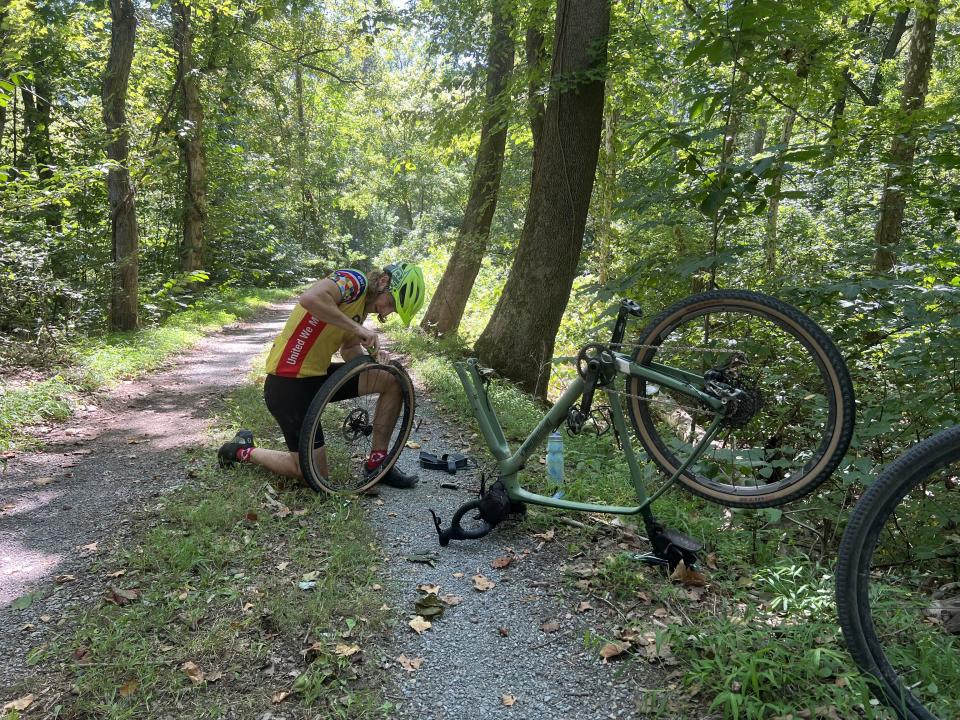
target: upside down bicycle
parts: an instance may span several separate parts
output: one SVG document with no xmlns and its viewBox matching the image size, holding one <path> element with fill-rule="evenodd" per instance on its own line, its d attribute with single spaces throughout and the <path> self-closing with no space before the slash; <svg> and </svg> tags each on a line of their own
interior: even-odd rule
<svg viewBox="0 0 960 720">
<path fill-rule="evenodd" d="M 484 536 L 509 513 L 521 510 L 525 503 L 567 510 L 641 516 L 653 550 L 648 560 L 671 566 L 695 563 L 699 544 L 693 539 L 663 525 L 652 515 L 651 504 L 676 482 L 696 495 L 727 506 L 760 508 L 784 504 L 811 492 L 828 478 L 844 456 L 853 432 L 854 396 L 847 368 L 836 347 L 822 329 L 797 309 L 770 296 L 744 291 L 713 291 L 684 299 L 657 315 L 640 334 L 636 344 L 623 343 L 629 318 L 642 316 L 638 304 L 623 299 L 609 343 L 585 345 L 577 357 L 577 375 L 516 451 L 511 451 L 485 388 L 491 373 L 479 367 L 475 358 L 454 364 L 488 449 L 496 460 L 498 479 L 484 496 L 460 506 L 445 530 L 440 518 L 433 516 L 441 545 Z M 530 492 L 521 485 L 517 475 L 549 433 L 565 424 L 571 434 L 581 433 L 600 413 L 615 430 L 629 469 L 638 504 L 627 506 L 580 502 Z M 647 493 L 625 420 L 627 416 L 644 451 L 667 479 L 651 496 Z M 606 395 L 607 405 L 600 409 L 593 405 L 598 391 Z M 466 515 L 475 509 L 480 514 L 471 520 Z"/>
</svg>

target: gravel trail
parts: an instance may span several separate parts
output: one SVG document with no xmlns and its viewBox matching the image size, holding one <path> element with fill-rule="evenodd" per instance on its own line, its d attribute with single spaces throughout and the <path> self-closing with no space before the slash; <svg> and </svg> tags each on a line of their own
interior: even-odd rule
<svg viewBox="0 0 960 720">
<path fill-rule="evenodd" d="M 189 480 L 189 466 L 184 462 L 183 451 L 204 444 L 210 417 L 223 397 L 246 380 L 252 361 L 278 333 L 292 308 L 293 302 L 271 306 L 250 319 L 208 337 L 149 376 L 125 382 L 96 400 L 96 405 L 84 405 L 69 422 L 39 431 L 45 445 L 41 452 L 21 453 L 8 461 L 0 477 L 0 698 L 28 672 L 25 663 L 28 650 L 41 644 L 70 608 L 91 603 L 103 594 L 109 580 L 90 569 L 94 560 L 131 533 L 129 513 L 160 494 Z M 18 610 L 11 607 L 15 600 L 31 594 L 34 598 L 28 607 Z"/>
<path fill-rule="evenodd" d="M 600 662 L 598 629 L 613 624 L 598 608 L 582 613 L 564 575 L 564 566 L 578 562 L 561 543 L 536 536 L 531 527 L 509 520 L 481 541 L 454 542 L 440 549 L 428 508 L 434 508 L 447 524 L 455 509 L 476 494 L 480 474 L 461 471 L 455 476 L 419 468 L 415 448 L 401 457 L 402 468 L 420 473 L 420 484 L 413 490 L 384 489 L 367 503 L 374 527 L 381 538 L 389 583 L 398 592 L 390 601 L 403 615 L 386 650 L 387 658 L 422 659 L 420 669 L 407 673 L 393 665 L 387 694 L 398 706 L 393 716 L 401 719 L 452 720 L 467 717 L 551 720 L 642 717 L 637 708 L 645 688 L 664 687 L 664 672 L 642 662 Z M 190 480 L 190 464 L 183 451 L 205 444 L 212 415 L 223 397 L 245 381 L 252 361 L 277 335 L 292 308 L 292 302 L 271 307 L 255 318 L 211 336 L 152 375 L 123 384 L 80 410 L 72 420 L 41 433 L 46 445 L 41 452 L 17 454 L 0 475 L 0 701 L 34 670 L 25 665 L 29 650 L 40 645 L 77 610 L 95 605 L 109 584 L 108 569 L 95 564 L 136 533 L 131 518 L 160 495 Z M 478 451 L 472 428 L 460 427 L 436 409 L 419 386 L 416 426 L 411 438 L 431 452 Z M 421 583 L 440 585 L 440 593 L 463 597 L 420 636 L 409 627 Z M 482 574 L 495 585 L 484 592 L 474 589 L 474 576 Z M 421 553 L 437 553 L 433 566 L 407 559 Z M 27 608 L 13 609 L 14 600 L 33 595 Z M 509 556 L 508 566 L 494 570 L 492 561 Z"/>
<path fill-rule="evenodd" d="M 420 482 L 414 490 L 384 489 L 372 509 L 373 521 L 383 543 L 389 577 L 399 592 L 393 604 L 405 612 L 395 634 L 392 657 L 423 658 L 419 670 L 397 673 L 398 719 L 451 720 L 469 717 L 549 720 L 640 717 L 638 703 L 645 688 L 662 687 L 664 673 L 642 662 L 601 662 L 596 644 L 588 647 L 583 639 L 593 631 L 597 611 L 577 612 L 578 597 L 565 590 L 564 564 L 576 564 L 560 543 L 535 537 L 536 531 L 510 519 L 480 541 L 452 541 L 447 548 L 440 548 L 428 508 L 433 508 L 447 525 L 457 506 L 473 498 L 479 484 L 479 472 L 471 476 L 460 470 L 455 476 L 418 467 L 417 450 L 407 450 L 400 462 L 404 470 L 420 472 Z M 410 437 L 426 450 L 439 454 L 461 450 L 471 439 L 472 431 L 459 428 L 436 412 L 418 388 L 417 429 Z M 418 584 L 440 585 L 439 595 L 451 594 L 464 598 L 419 636 L 407 623 L 415 614 Z M 494 583 L 494 587 L 483 592 L 474 589 L 473 576 L 480 574 Z M 437 552 L 434 566 L 408 559 Z M 507 568 L 493 569 L 492 561 L 509 556 L 513 558 Z M 556 621 L 558 629 L 546 633 L 540 626 Z M 455 483 L 460 489 L 441 488 L 441 483 Z"/>
</svg>

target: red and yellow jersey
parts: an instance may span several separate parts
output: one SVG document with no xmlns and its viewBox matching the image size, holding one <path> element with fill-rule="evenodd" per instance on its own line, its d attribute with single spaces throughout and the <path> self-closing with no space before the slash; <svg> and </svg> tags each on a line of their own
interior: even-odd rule
<svg viewBox="0 0 960 720">
<path fill-rule="evenodd" d="M 266 363 L 267 373 L 283 377 L 312 377 L 326 374 L 332 358 L 343 343 L 352 333 L 336 326 L 327 324 L 312 315 L 298 303 L 280 334 L 274 342 Z M 336 283 L 340 291 L 339 310 L 361 325 L 365 317 L 364 309 L 367 281 L 363 273 L 352 269 L 340 269 L 327 277 Z"/>
</svg>

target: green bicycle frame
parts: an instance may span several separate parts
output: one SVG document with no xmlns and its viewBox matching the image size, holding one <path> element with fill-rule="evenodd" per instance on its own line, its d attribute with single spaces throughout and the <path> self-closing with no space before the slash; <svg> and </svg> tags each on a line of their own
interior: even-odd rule
<svg viewBox="0 0 960 720">
<path fill-rule="evenodd" d="M 516 450 L 512 452 L 490 401 L 475 358 L 454 364 L 487 445 L 497 461 L 499 475 L 511 499 L 533 504 L 567 510 L 631 515 L 643 512 L 700 456 L 720 430 L 725 405 L 723 401 L 703 391 L 704 379 L 696 374 L 655 363 L 637 365 L 626 355 L 614 353 L 618 375 L 630 375 L 678 391 L 703 403 L 717 412 L 714 419 L 689 456 L 653 495 L 648 496 L 641 478 L 641 470 L 629 438 L 623 409 L 618 392 L 607 392 L 614 427 L 621 440 L 639 505 L 623 506 L 577 502 L 530 492 L 520 485 L 517 476 L 533 452 L 567 417 L 570 409 L 583 392 L 585 384 L 581 376 L 576 378 Z"/>
</svg>

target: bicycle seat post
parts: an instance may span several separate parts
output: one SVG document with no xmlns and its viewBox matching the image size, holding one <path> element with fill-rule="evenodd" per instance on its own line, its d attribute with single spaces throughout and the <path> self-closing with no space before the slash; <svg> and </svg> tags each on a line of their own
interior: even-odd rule
<svg viewBox="0 0 960 720">
<path fill-rule="evenodd" d="M 638 303 L 629 299 L 621 300 L 618 314 L 611 339 L 611 344 L 615 349 L 622 344 L 625 333 L 628 314 L 637 318 L 642 315 L 642 311 Z"/>
</svg>

